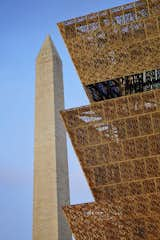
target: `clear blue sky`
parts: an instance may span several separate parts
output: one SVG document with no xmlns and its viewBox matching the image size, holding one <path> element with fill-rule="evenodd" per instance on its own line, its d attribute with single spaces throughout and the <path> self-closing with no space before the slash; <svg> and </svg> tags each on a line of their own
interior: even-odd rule
<svg viewBox="0 0 160 240">
<path fill-rule="evenodd" d="M 63 62 L 64 68 L 65 102 L 66 108 L 74 107 L 87 104 L 88 102 L 68 53 L 56 25 L 57 22 L 82 15 L 125 3 L 130 2 L 130 0 L 66 0 L 25 0 L 0 0 L 0 29 L 1 33 L 0 38 L 0 240 L 31 240 L 32 234 L 32 211 L 33 159 L 34 115 L 34 97 L 35 69 L 35 58 L 47 34 L 50 34 L 55 43 Z M 92 197 L 80 168 L 76 157 L 69 141 L 68 142 L 68 152 L 70 176 L 71 199 L 71 203 L 79 203 L 92 201 Z"/>
</svg>

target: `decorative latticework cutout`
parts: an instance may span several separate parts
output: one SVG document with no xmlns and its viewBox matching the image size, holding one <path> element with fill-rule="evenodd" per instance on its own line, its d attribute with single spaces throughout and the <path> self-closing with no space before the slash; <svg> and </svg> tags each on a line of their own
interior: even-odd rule
<svg viewBox="0 0 160 240">
<path fill-rule="evenodd" d="M 96 201 L 109 201 L 122 199 L 127 196 L 131 197 L 132 195 L 143 196 L 149 193 L 157 193 L 156 185 L 156 181 L 160 179 L 160 94 L 160 89 L 139 94 L 135 94 L 131 96 L 122 97 L 92 104 L 88 106 L 78 108 L 64 111 L 61 113 L 78 157 L 80 161 L 82 168 L 86 176 Z"/>
<path fill-rule="evenodd" d="M 127 198 L 124 200 L 117 203 L 91 203 L 64 207 L 64 211 L 69 223 L 72 230 L 76 239 L 81 240 L 89 239 L 94 240 L 134 240 L 159 240 L 160 232 L 160 197 L 159 193 L 155 194 L 151 194 L 144 198 L 143 196 L 141 197 Z M 146 190 L 147 192 L 150 186 L 146 184 Z M 152 183 L 150 183 L 151 189 L 152 187 Z"/>
<path fill-rule="evenodd" d="M 69 20 L 58 24 L 60 30 L 82 82 L 91 102 L 96 102 L 88 106 L 62 111 L 61 114 L 84 173 L 95 199 L 94 203 L 84 204 L 64 207 L 64 211 L 74 235 L 77 240 L 153 240 L 160 240 L 160 118 L 160 84 L 160 67 L 159 63 L 160 55 L 160 0 L 140 0 L 132 3 Z"/>
<path fill-rule="evenodd" d="M 159 67 L 160 49 L 160 0 L 140 0 L 132 3 L 99 12 L 81 17 L 62 22 L 58 24 L 60 30 L 82 82 L 85 86 L 91 84 L 103 81 L 141 72 L 147 69 L 150 70 L 155 69 Z"/>
</svg>

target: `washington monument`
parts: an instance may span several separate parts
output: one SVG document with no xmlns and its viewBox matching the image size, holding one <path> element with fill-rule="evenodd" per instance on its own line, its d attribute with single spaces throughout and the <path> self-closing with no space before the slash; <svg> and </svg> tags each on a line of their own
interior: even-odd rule
<svg viewBox="0 0 160 240">
<path fill-rule="evenodd" d="M 34 157 L 34 191 L 33 214 L 33 240 L 71 240 L 71 234 L 62 212 L 62 206 L 69 204 L 69 195 L 68 172 L 66 140 L 65 131 L 63 128 L 60 118 L 59 111 L 64 109 L 63 81 L 61 60 L 53 43 L 50 37 L 48 35 L 43 45 L 37 58 L 36 65 L 36 88 L 35 111 L 35 134 Z"/>
</svg>

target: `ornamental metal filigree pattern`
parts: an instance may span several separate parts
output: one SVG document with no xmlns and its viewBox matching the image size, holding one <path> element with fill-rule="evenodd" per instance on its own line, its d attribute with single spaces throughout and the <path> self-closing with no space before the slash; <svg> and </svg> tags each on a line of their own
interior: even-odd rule
<svg viewBox="0 0 160 240">
<path fill-rule="evenodd" d="M 76 152 L 91 189 L 96 201 L 117 201 L 127 196 L 132 197 L 132 195 L 143 195 L 150 193 L 156 193 L 156 182 L 160 177 L 160 89 L 155 90 L 132 95 L 99 102 L 86 106 L 61 112 L 63 118 L 67 129 Z M 72 123 L 70 125 L 70 117 Z M 123 190 L 125 188 L 125 196 Z"/>
<path fill-rule="evenodd" d="M 160 66 L 159 62 L 160 56 L 160 0 L 140 0 L 128 4 L 59 23 L 58 25 L 84 87 L 92 104 L 78 108 L 61 111 L 61 114 L 84 173 L 96 202 L 72 206 L 65 206 L 63 209 L 72 231 L 76 240 L 160 240 L 160 234 L 160 110 Z"/>
<path fill-rule="evenodd" d="M 123 240 L 147 240 L 159 240 L 160 232 L 160 197 L 159 193 L 157 194 L 151 194 L 144 198 L 143 196 L 134 197 L 133 199 L 128 198 L 118 203 L 91 203 L 64 207 L 64 211 L 69 223 L 72 230 L 76 239 L 81 240 Z"/>
<path fill-rule="evenodd" d="M 102 11 L 66 21 L 58 24 L 61 33 L 66 44 L 79 75 L 82 82 L 85 86 L 91 84 L 111 79 L 120 78 L 120 77 L 142 72 L 147 69 L 150 70 L 159 68 L 160 48 L 160 0 L 140 0 L 125 5 Z"/>
</svg>

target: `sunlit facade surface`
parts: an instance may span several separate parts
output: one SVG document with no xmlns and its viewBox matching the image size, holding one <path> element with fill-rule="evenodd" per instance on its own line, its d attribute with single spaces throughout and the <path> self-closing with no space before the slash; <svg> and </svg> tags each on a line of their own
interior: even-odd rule
<svg viewBox="0 0 160 240">
<path fill-rule="evenodd" d="M 151 240 L 160 239 L 160 113 L 160 0 L 141 0 L 125 5 L 63 22 L 58 24 L 63 37 L 79 75 L 80 79 L 91 102 L 90 105 L 62 111 L 61 114 L 73 145 L 90 188 L 96 202 L 70 206 L 65 206 L 64 211 L 76 240 L 123 240 Z"/>
<path fill-rule="evenodd" d="M 160 233 L 160 194 L 151 194 L 147 197 L 135 197 L 134 201 L 129 198 L 117 204 L 113 203 L 109 204 L 104 203 L 91 203 L 65 207 L 64 211 L 68 219 L 70 226 L 74 233 L 76 239 L 83 240 L 88 240 L 92 239 L 97 240 L 136 240 L 148 239 L 152 240 L 159 239 Z"/>
<path fill-rule="evenodd" d="M 60 30 L 71 56 L 83 84 L 87 85 L 128 75 L 140 73 L 146 70 L 151 70 L 159 68 L 160 31 L 160 16 L 159 18 L 160 10 L 160 0 L 141 0 L 121 6 L 69 20 L 58 24 Z"/>
<path fill-rule="evenodd" d="M 160 90 L 153 90 L 147 92 L 135 94 L 103 101 L 79 108 L 63 111 L 62 114 L 65 124 L 73 145 L 96 201 L 115 201 L 127 196 L 140 195 L 156 192 L 156 181 L 160 181 L 160 126 Z"/>
</svg>

